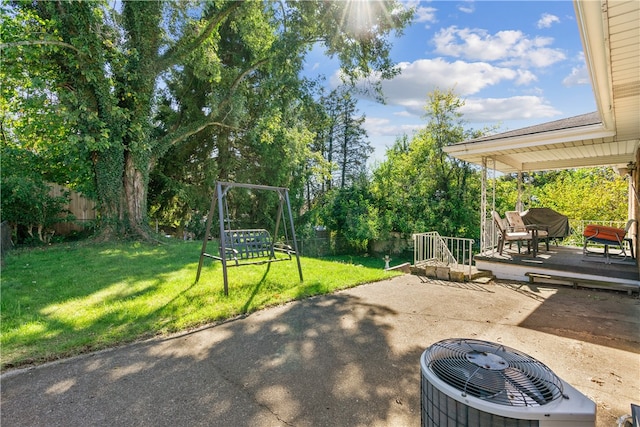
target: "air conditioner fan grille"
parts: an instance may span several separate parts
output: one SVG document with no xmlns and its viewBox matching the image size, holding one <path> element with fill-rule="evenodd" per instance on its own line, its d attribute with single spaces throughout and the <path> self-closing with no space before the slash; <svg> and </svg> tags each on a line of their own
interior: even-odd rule
<svg viewBox="0 0 640 427">
<path fill-rule="evenodd" d="M 490 342 L 467 339 L 449 339 L 433 344 L 425 353 L 426 366 L 441 380 L 465 394 L 498 404 L 523 407 L 542 406 L 563 396 L 562 381 L 545 365 L 530 356 L 508 347 Z"/>
</svg>

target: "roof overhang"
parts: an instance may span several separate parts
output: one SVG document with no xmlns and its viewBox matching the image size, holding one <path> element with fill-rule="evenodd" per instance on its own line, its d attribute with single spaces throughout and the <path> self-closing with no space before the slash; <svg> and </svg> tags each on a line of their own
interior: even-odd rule
<svg viewBox="0 0 640 427">
<path fill-rule="evenodd" d="M 617 141 L 615 131 L 605 129 L 600 123 L 586 125 L 569 129 L 550 130 L 538 133 L 503 137 L 496 135 L 483 140 L 474 140 L 445 147 L 444 151 L 455 157 L 470 163 L 481 165 L 484 159 L 488 159 L 494 169 L 504 173 L 511 173 L 521 171 L 533 171 L 578 168 L 583 167 L 606 166 L 622 167 L 633 160 L 638 146 L 638 140 Z"/>
<path fill-rule="evenodd" d="M 496 170 L 505 173 L 601 166 L 611 166 L 622 168 L 634 161 L 640 138 L 640 3 L 636 0 L 599 1 L 585 0 L 575 0 L 574 7 L 597 106 L 597 112 L 569 118 L 455 144 L 444 148 L 449 155 L 480 166 L 486 161 Z"/>
</svg>

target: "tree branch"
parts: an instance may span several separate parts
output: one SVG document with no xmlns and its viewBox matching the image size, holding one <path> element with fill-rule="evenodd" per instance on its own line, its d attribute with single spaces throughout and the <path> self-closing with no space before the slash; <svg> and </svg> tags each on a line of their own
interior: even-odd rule
<svg viewBox="0 0 640 427">
<path fill-rule="evenodd" d="M 63 47 L 68 48 L 73 50 L 77 53 L 81 52 L 74 46 L 68 43 L 60 41 L 48 40 L 36 40 L 34 41 L 21 41 L 4 43 L 0 43 L 0 49 L 19 46 L 32 45 L 54 45 Z"/>
<path fill-rule="evenodd" d="M 221 102 L 217 110 L 218 111 L 222 110 L 231 100 L 235 91 L 239 85 L 244 79 L 248 75 L 253 71 L 254 71 L 260 66 L 268 62 L 268 57 L 258 61 L 252 65 L 240 74 L 238 75 L 229 88 L 228 95 L 225 100 Z"/>
<path fill-rule="evenodd" d="M 184 56 L 199 46 L 211 35 L 218 25 L 236 9 L 242 5 L 243 1 L 233 1 L 227 8 L 211 18 L 208 24 L 199 35 L 191 40 L 179 40 L 172 48 L 168 49 L 166 53 L 159 58 L 158 65 L 158 69 L 162 70 L 178 61 Z"/>
<path fill-rule="evenodd" d="M 183 141 L 189 137 L 198 133 L 211 126 L 217 126 L 240 132 L 241 129 L 223 123 L 218 121 L 209 120 L 205 120 L 198 123 L 196 123 L 190 126 L 186 126 L 183 131 L 176 135 L 176 132 L 172 132 L 159 140 L 154 158 L 152 162 L 152 168 L 157 159 L 161 158 L 169 148 Z"/>
<path fill-rule="evenodd" d="M 242 130 L 232 126 L 227 125 L 220 121 L 211 120 L 213 114 L 221 111 L 231 102 L 234 92 L 247 75 L 254 71 L 260 66 L 268 62 L 268 57 L 258 61 L 249 67 L 244 71 L 238 75 L 229 88 L 228 95 L 218 106 L 215 111 L 212 111 L 207 117 L 208 119 L 193 127 L 184 131 L 179 135 L 172 139 L 168 135 L 174 135 L 176 130 L 180 128 L 179 123 L 171 130 L 167 136 L 161 139 L 158 145 L 159 151 L 155 158 L 160 158 L 166 151 L 170 147 L 181 142 L 190 136 L 194 135 L 208 127 L 216 125 L 222 127 L 233 130 Z"/>
</svg>

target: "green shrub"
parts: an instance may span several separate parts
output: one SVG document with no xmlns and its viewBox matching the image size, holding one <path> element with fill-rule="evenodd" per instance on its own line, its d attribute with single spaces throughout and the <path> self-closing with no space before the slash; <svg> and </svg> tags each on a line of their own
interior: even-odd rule
<svg viewBox="0 0 640 427">
<path fill-rule="evenodd" d="M 7 221 L 11 226 L 15 235 L 15 243 L 48 243 L 53 235 L 52 227 L 54 223 L 70 219 L 68 212 L 65 208 L 68 203 L 67 195 L 56 197 L 51 195 L 49 186 L 35 164 L 37 160 L 36 156 L 28 151 L 4 145 L 2 151 L 2 176 L 0 182 L 0 214 L 2 221 Z"/>
</svg>

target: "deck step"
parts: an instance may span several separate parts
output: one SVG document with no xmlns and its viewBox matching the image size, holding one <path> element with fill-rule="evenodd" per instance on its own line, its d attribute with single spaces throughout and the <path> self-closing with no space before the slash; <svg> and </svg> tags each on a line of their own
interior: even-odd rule
<svg viewBox="0 0 640 427">
<path fill-rule="evenodd" d="M 468 266 L 459 266 L 457 267 L 447 266 L 437 263 L 432 264 L 423 262 L 417 265 L 411 265 L 410 270 L 412 274 L 416 275 L 436 278 L 442 280 L 446 280 L 458 282 L 466 282 L 473 281 L 477 283 L 487 283 L 495 278 L 491 271 L 483 270 L 479 270 L 473 265 L 470 270 Z"/>
<path fill-rule="evenodd" d="M 539 283 L 550 283 L 549 281 L 555 282 L 553 284 L 557 284 L 556 282 L 566 282 L 576 288 L 577 286 L 602 289 L 610 289 L 626 291 L 631 294 L 640 290 L 640 286 L 623 284 L 618 282 L 603 280 L 590 279 L 577 277 L 530 272 L 524 273 L 529 279 L 529 283 L 533 284 L 537 281 Z"/>
<path fill-rule="evenodd" d="M 473 283 L 480 284 L 487 284 L 491 282 L 495 279 L 495 276 L 491 275 L 492 276 L 485 276 L 476 278 L 471 280 Z"/>
<path fill-rule="evenodd" d="M 479 270 L 475 267 L 472 267 L 472 273 L 469 278 L 470 281 L 481 281 L 485 279 L 493 280 L 495 277 L 491 271 L 487 270 Z"/>
</svg>

